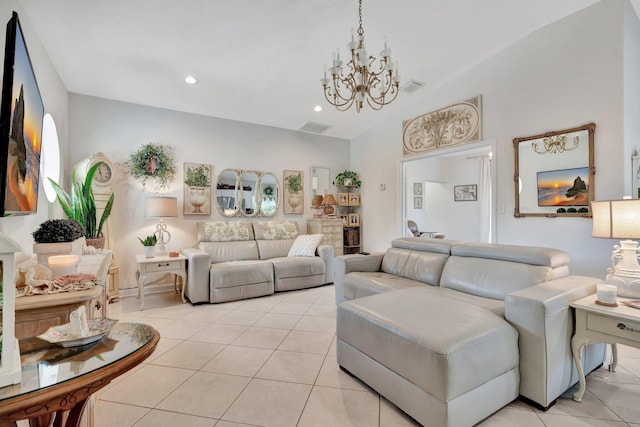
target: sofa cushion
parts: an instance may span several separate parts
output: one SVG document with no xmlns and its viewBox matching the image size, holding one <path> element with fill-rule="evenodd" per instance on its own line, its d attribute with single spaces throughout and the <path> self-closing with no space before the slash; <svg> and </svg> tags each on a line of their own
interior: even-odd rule
<svg viewBox="0 0 640 427">
<path fill-rule="evenodd" d="M 258 251 L 255 239 L 249 241 L 216 242 L 200 242 L 197 247 L 209 254 L 212 263 L 225 262 L 225 261 L 256 260 L 258 259 Z"/>
<path fill-rule="evenodd" d="M 352 272 L 343 277 L 342 282 L 342 295 L 347 300 L 360 298 L 389 291 L 396 289 L 402 289 L 415 286 L 425 286 L 423 283 L 413 280 L 382 272 Z"/>
<path fill-rule="evenodd" d="M 250 222 L 240 221 L 198 221 L 196 225 L 198 242 L 218 242 L 241 241 L 249 241 L 254 239 L 253 229 Z"/>
<path fill-rule="evenodd" d="M 269 259 L 280 257 L 286 257 L 295 239 L 282 239 L 280 240 L 256 240 L 256 242 L 259 254 L 259 258 L 264 260 Z"/>
<path fill-rule="evenodd" d="M 257 261 L 237 261 L 223 262 L 212 264 L 210 271 L 210 288 L 224 288 L 264 283 L 273 283 L 273 268 L 271 262 L 255 260 Z"/>
<path fill-rule="evenodd" d="M 270 260 L 273 265 L 274 275 L 274 287 L 275 291 L 282 291 L 305 288 L 322 285 L 324 283 L 325 267 L 324 261 L 319 257 L 283 257 L 279 258 L 274 258 Z"/>
<path fill-rule="evenodd" d="M 289 257 L 311 257 L 315 256 L 316 250 L 322 239 L 324 235 L 320 234 L 309 234 L 305 235 L 301 235 L 297 236 L 290 249 L 287 255 Z"/>
<path fill-rule="evenodd" d="M 381 270 L 386 273 L 431 285 L 439 285 L 441 273 L 449 257 L 448 253 L 420 251 L 393 247 L 388 249 L 383 258 L 381 266 Z"/>
<path fill-rule="evenodd" d="M 406 237 L 392 240 L 392 247 L 427 252 L 431 252 L 445 254 L 451 254 L 451 248 L 460 243 L 452 240 L 434 239 L 429 239 L 414 237 Z"/>
<path fill-rule="evenodd" d="M 256 240 L 270 240 L 291 239 L 295 239 L 299 232 L 298 224 L 294 221 L 257 221 L 253 223 L 254 236 Z"/>
<path fill-rule="evenodd" d="M 338 306 L 337 337 L 356 349 L 444 402 L 448 402 L 493 379 L 518 367 L 518 332 L 502 318 L 480 307 L 443 295 L 435 295 L 422 287 L 414 287 L 344 302 Z"/>
</svg>

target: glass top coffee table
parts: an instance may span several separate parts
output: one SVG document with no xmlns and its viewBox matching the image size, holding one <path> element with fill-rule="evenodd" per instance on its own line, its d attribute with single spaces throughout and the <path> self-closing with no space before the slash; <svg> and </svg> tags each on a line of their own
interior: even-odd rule
<svg viewBox="0 0 640 427">
<path fill-rule="evenodd" d="M 13 425 L 16 420 L 28 419 L 32 426 L 48 426 L 55 417 L 56 425 L 68 427 L 78 426 L 86 400 L 94 393 L 108 384 L 115 378 L 139 364 L 152 354 L 156 347 L 160 337 L 158 332 L 149 325 L 134 323 L 118 323 L 107 335 L 97 342 L 77 347 L 62 348 L 34 337 L 20 340 L 22 379 L 19 384 L 0 388 L 0 426 Z M 62 416 L 66 412 L 68 417 Z"/>
</svg>

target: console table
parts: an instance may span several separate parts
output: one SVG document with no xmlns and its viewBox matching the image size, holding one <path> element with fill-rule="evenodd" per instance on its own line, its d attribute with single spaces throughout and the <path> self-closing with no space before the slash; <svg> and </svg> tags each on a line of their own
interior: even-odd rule
<svg viewBox="0 0 640 427">
<path fill-rule="evenodd" d="M 156 347 L 160 337 L 158 332 L 150 326 L 136 323 L 118 323 L 108 335 L 97 342 L 83 346 L 67 348 L 60 348 L 35 338 L 20 340 L 22 371 L 21 383 L 0 389 L 0 426 L 15 426 L 17 420 L 28 419 L 32 427 L 49 426 L 53 420 L 55 426 L 64 427 L 78 427 L 86 403 L 93 393 L 109 384 L 113 379 L 136 366 L 152 354 Z"/>
<path fill-rule="evenodd" d="M 618 307 L 611 307 L 595 304 L 596 294 L 575 301 L 569 305 L 575 309 L 576 326 L 574 335 L 571 341 L 571 346 L 579 377 L 579 389 L 573 394 L 573 400 L 581 403 L 586 387 L 586 382 L 581 357 L 581 351 L 584 346 L 589 344 L 604 343 L 611 344 L 613 360 L 609 369 L 614 372 L 617 364 L 617 343 L 628 345 L 633 347 L 640 348 L 640 310 L 620 303 L 626 299 L 618 297 Z"/>
</svg>

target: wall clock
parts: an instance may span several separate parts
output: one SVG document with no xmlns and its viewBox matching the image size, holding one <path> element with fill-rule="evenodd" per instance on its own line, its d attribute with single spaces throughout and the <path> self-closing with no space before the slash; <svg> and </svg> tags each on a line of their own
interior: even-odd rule
<svg viewBox="0 0 640 427">
<path fill-rule="evenodd" d="M 78 180 L 83 180 L 89 169 L 99 162 L 103 162 L 96 171 L 93 182 L 94 191 L 101 193 L 105 192 L 110 193 L 110 187 L 114 178 L 114 166 L 110 159 L 103 152 L 98 152 L 77 162 L 74 168 Z"/>
</svg>

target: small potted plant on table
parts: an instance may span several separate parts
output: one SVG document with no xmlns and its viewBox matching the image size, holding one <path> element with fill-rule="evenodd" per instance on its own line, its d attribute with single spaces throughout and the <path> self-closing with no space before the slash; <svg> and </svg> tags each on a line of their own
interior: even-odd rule
<svg viewBox="0 0 640 427">
<path fill-rule="evenodd" d="M 138 239 L 142 244 L 144 247 L 144 253 L 146 258 L 150 258 L 154 257 L 155 250 L 155 246 L 157 242 L 157 236 L 154 234 L 146 236 L 144 239 L 142 239 L 138 237 Z"/>
<path fill-rule="evenodd" d="M 32 234 L 34 241 L 33 252 L 37 255 L 38 263 L 43 265 L 48 266 L 48 258 L 52 255 L 58 255 L 73 254 L 81 256 L 84 244 L 84 231 L 81 224 L 74 220 L 70 219 L 53 219 L 43 222 Z"/>
</svg>

